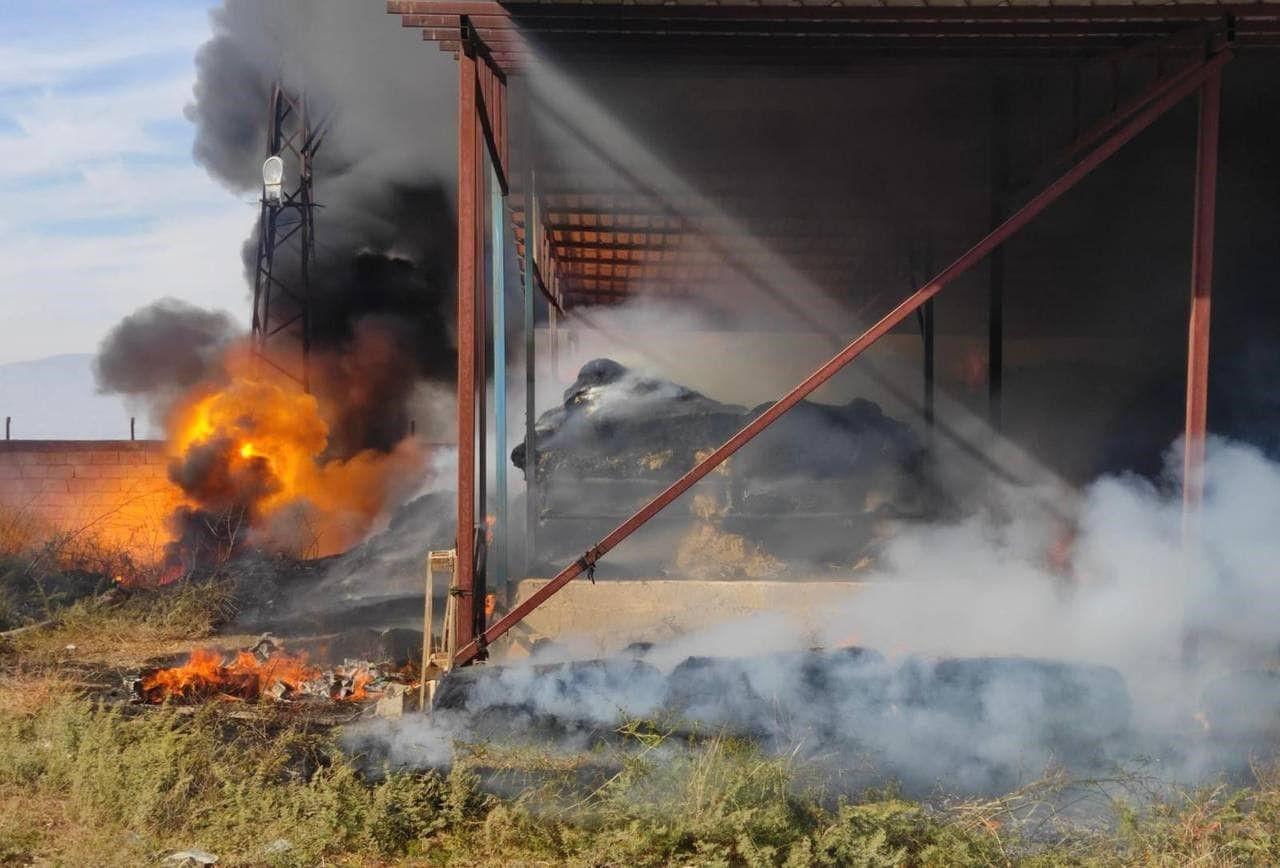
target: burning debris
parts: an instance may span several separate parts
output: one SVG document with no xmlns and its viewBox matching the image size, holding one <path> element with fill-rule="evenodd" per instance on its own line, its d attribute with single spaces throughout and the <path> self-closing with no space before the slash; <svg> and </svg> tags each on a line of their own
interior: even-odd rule
<svg viewBox="0 0 1280 868">
<path fill-rule="evenodd" d="M 338 702 L 359 702 L 378 699 L 392 687 L 398 695 L 414 682 L 412 672 L 366 661 L 345 660 L 342 664 L 326 668 L 311 663 L 305 654 L 291 655 L 269 640 L 262 640 L 253 648 L 228 655 L 212 649 L 196 649 L 182 665 L 145 671 L 133 682 L 133 693 L 138 701 L 148 704 L 195 704 L 210 701 L 294 703 Z"/>
</svg>

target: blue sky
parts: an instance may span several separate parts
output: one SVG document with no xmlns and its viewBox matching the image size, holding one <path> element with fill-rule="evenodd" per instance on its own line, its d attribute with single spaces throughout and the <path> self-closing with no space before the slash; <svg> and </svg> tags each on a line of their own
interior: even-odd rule
<svg viewBox="0 0 1280 868">
<path fill-rule="evenodd" d="M 185 0 L 0 0 L 0 363 L 72 352 L 92 352 L 107 329 L 138 306 L 166 295 L 228 310 L 243 323 L 249 306 L 238 252 L 256 217 L 256 206 L 246 196 L 229 193 L 191 160 L 192 129 L 182 110 L 191 99 L 195 50 L 210 34 L 208 11 L 215 3 Z"/>
</svg>

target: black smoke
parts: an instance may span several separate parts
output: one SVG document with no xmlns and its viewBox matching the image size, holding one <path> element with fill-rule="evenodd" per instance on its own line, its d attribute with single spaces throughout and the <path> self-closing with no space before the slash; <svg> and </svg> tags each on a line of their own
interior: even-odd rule
<svg viewBox="0 0 1280 868">
<path fill-rule="evenodd" d="M 328 454 L 341 458 L 367 448 L 389 450 L 408 430 L 407 404 L 419 382 L 453 378 L 452 288 L 455 236 L 452 193 L 453 112 L 448 110 L 454 74 L 450 60 L 425 46 L 376 5 L 328 0 L 229 0 L 211 13 L 213 34 L 196 55 L 197 80 L 186 116 L 195 126 L 194 158 L 217 180 L 239 194 L 257 194 L 267 146 L 268 102 L 274 81 L 305 97 L 313 127 L 326 130 L 313 166 L 316 238 L 311 274 L 312 360 L 311 383 L 333 432 Z M 115 330 L 128 329 L 128 341 L 109 339 L 100 362 L 103 389 L 147 394 L 168 383 L 159 364 L 185 336 L 172 317 L 137 314 Z M 257 230 L 243 245 L 247 312 L 257 252 Z M 297 286 L 298 264 L 291 254 L 276 259 L 276 272 L 286 284 Z M 178 387 L 200 380 L 196 364 L 183 364 Z"/>
<path fill-rule="evenodd" d="M 218 377 L 222 353 L 237 334 L 236 324 L 227 313 L 204 310 L 176 299 L 166 298 L 135 311 L 113 327 L 101 343 L 93 367 L 99 391 L 152 398 L 154 404 L 165 404 L 183 390 Z"/>
<path fill-rule="evenodd" d="M 171 517 L 170 522 L 175 538 L 167 545 L 166 560 L 168 564 L 189 568 L 195 565 L 219 562 L 239 552 L 248 541 L 249 530 L 258 518 L 256 507 L 264 499 L 279 491 L 282 486 L 265 458 L 257 456 L 237 461 L 239 445 L 231 438 L 223 436 L 191 446 L 181 457 L 173 460 L 168 469 L 169 478 L 200 506 L 180 506 Z"/>
</svg>

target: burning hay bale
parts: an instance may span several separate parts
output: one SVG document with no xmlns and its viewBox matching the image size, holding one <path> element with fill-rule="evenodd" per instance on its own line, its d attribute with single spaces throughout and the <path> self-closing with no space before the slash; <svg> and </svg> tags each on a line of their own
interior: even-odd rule
<svg viewBox="0 0 1280 868">
<path fill-rule="evenodd" d="M 650 524 L 651 554 L 630 571 L 664 569 L 669 552 L 685 553 L 677 568 L 724 579 L 784 576 L 789 562 L 851 566 L 859 562 L 885 519 L 920 516 L 925 492 L 922 445 L 908 426 L 887 416 L 871 401 L 856 399 L 842 406 L 802 402 L 693 489 L 694 531 L 688 514 L 659 516 Z M 571 558 L 770 406 L 752 408 L 723 404 L 677 383 L 639 374 L 610 359 L 597 359 L 583 366 L 560 406 L 544 414 L 536 424 L 532 444 L 522 443 L 512 451 L 512 463 L 525 470 L 535 461 L 539 483 L 540 557 L 555 562 Z M 628 570 L 615 559 L 601 568 Z"/>
</svg>

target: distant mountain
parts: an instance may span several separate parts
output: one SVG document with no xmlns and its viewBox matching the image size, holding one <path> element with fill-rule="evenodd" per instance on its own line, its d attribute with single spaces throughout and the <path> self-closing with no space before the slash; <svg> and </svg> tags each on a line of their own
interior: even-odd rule
<svg viewBox="0 0 1280 868">
<path fill-rule="evenodd" d="M 130 409 L 121 397 L 98 394 L 92 371 L 92 354 L 57 355 L 37 360 L 0 364 L 0 417 L 11 417 L 11 435 L 13 439 L 129 439 L 129 416 L 137 415 L 137 438 L 157 436 L 141 408 Z"/>
</svg>

